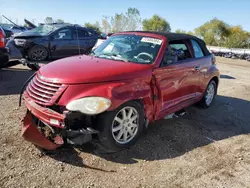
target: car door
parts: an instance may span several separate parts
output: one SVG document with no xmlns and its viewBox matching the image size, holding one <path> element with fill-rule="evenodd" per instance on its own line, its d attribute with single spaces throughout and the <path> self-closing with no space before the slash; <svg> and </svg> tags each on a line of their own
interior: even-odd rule
<svg viewBox="0 0 250 188">
<path fill-rule="evenodd" d="M 197 98 L 201 97 L 201 96 L 205 90 L 207 86 L 207 83 L 203 81 L 206 80 L 205 77 L 208 71 L 209 67 L 211 67 L 212 63 L 213 63 L 213 59 L 211 55 L 207 55 L 206 57 L 205 53 L 200 45 L 195 39 L 191 39 L 192 49 L 193 50 L 194 60 L 193 60 L 197 68 L 197 73 L 199 77 L 197 93 Z"/>
<path fill-rule="evenodd" d="M 78 53 L 85 54 L 89 52 L 94 46 L 97 40 L 97 37 L 96 37 L 89 32 L 87 31 L 89 30 L 81 27 L 74 27 L 74 31 L 73 38 L 75 46 L 76 52 Z"/>
<path fill-rule="evenodd" d="M 73 39 L 72 35 L 72 31 L 70 27 L 65 27 L 67 28 L 62 28 L 54 32 L 50 37 L 50 42 L 49 47 L 51 54 L 52 58 L 61 58 L 71 56 L 75 53 L 73 53 L 75 50 L 75 45 L 73 41 L 71 40 Z"/>
<path fill-rule="evenodd" d="M 196 64 L 193 57 L 191 45 L 189 40 L 177 40 L 175 41 L 169 41 L 169 45 L 165 52 L 165 54 L 160 67 L 153 70 L 154 91 L 155 101 L 155 119 L 160 119 L 170 113 L 180 110 L 188 105 L 196 98 L 196 94 L 198 87 L 199 76 L 196 69 Z"/>
</svg>

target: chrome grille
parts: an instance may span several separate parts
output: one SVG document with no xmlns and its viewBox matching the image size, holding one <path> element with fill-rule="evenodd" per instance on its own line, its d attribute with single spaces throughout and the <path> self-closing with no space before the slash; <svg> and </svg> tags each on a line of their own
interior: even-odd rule
<svg viewBox="0 0 250 188">
<path fill-rule="evenodd" d="M 37 103 L 45 106 L 49 106 L 53 105 L 60 95 L 64 90 L 66 87 L 66 86 L 62 84 L 54 83 L 47 81 L 46 81 L 43 79 L 41 77 L 38 73 L 31 81 L 28 86 L 26 90 L 27 93 L 31 99 L 32 99 Z"/>
</svg>

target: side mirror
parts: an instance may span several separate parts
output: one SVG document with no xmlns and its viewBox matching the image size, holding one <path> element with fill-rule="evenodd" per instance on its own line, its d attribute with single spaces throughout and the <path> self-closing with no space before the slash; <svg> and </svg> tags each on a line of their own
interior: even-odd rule
<svg viewBox="0 0 250 188">
<path fill-rule="evenodd" d="M 104 36 L 100 35 L 99 34 L 98 39 L 104 39 L 105 41 L 106 37 Z"/>
</svg>

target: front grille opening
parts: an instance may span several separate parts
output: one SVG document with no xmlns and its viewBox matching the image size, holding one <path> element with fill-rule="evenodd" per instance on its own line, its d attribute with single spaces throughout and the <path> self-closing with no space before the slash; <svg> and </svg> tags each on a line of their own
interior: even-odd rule
<svg viewBox="0 0 250 188">
<path fill-rule="evenodd" d="M 31 81 L 28 86 L 26 90 L 31 99 L 32 99 L 37 103 L 44 106 L 50 106 L 54 104 L 54 103 L 60 95 L 64 90 L 65 89 L 65 85 L 56 83 L 52 83 L 41 79 L 39 75 L 37 74 Z"/>
</svg>

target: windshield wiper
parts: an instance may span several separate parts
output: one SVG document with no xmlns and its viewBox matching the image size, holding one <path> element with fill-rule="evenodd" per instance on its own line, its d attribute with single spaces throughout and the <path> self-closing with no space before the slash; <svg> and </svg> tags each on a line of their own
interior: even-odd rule
<svg viewBox="0 0 250 188">
<path fill-rule="evenodd" d="M 120 60 L 126 62 L 130 62 L 130 61 L 122 57 L 118 54 L 114 53 L 105 53 L 101 55 L 103 55 L 108 56 L 115 60 Z"/>
</svg>

